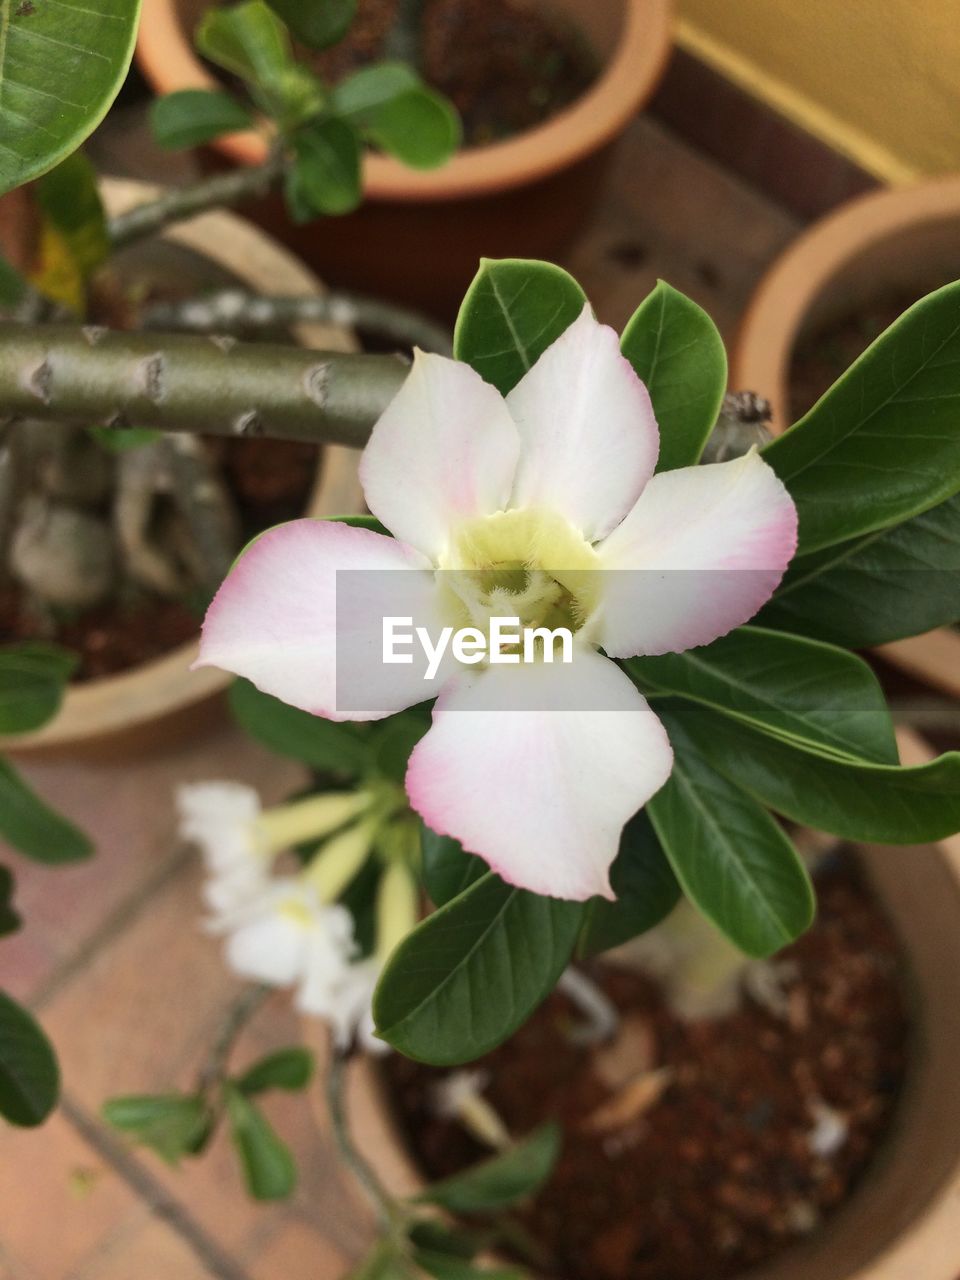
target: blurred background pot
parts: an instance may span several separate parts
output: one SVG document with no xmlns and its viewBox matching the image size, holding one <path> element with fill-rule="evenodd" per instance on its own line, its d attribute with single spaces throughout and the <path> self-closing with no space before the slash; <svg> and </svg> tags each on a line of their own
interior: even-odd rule
<svg viewBox="0 0 960 1280">
<path fill-rule="evenodd" d="M 614 141 L 653 93 L 664 70 L 670 46 L 670 0 L 535 0 L 534 6 L 576 25 L 603 64 L 597 80 L 575 103 L 537 127 L 515 137 L 486 146 L 466 148 L 442 169 L 425 172 L 408 169 L 389 157 L 371 154 L 365 158 L 365 204 L 353 214 L 304 226 L 291 224 L 278 196 L 259 202 L 247 211 L 318 270 L 331 285 L 361 289 L 452 316 L 482 257 L 558 257 L 596 204 L 599 181 Z M 205 6 L 197 0 L 145 0 L 137 53 L 140 67 L 158 93 L 213 85 L 214 78 L 194 52 L 191 35 Z M 255 164 L 266 158 L 265 136 L 252 132 L 230 135 L 215 143 L 215 159 L 220 163 Z"/>
<path fill-rule="evenodd" d="M 797 239 L 768 272 L 754 294 L 745 317 L 732 362 L 731 386 L 756 392 L 772 401 L 774 431 L 779 434 L 791 424 L 791 383 L 798 347 L 810 334 L 859 308 L 893 300 L 895 312 L 932 290 L 960 277 L 960 178 L 952 177 L 869 194 L 849 203 L 817 223 Z M 904 671 L 955 696 L 960 696 L 960 629 L 944 629 L 889 644 L 878 650 L 883 658 Z"/>
</svg>

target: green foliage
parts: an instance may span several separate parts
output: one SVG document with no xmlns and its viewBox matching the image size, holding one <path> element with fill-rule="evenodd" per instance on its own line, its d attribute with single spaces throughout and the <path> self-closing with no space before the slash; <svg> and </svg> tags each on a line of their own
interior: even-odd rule
<svg viewBox="0 0 960 1280">
<path fill-rule="evenodd" d="M 581 286 L 564 270 L 550 263 L 517 259 L 490 260 L 484 259 L 464 298 L 455 324 L 454 357 L 471 365 L 483 378 L 506 395 L 544 352 L 579 316 L 587 302 Z"/>
<path fill-rule="evenodd" d="M 680 887 L 645 811 L 640 811 L 626 824 L 621 839 L 618 855 L 611 869 L 611 884 L 616 896 L 615 902 L 596 897 L 589 902 L 578 946 L 581 956 L 592 956 L 624 943 L 660 923 L 675 906 L 680 896 Z"/>
<path fill-rule="evenodd" d="M 358 206 L 362 198 L 360 151 L 360 143 L 356 130 L 335 116 L 310 122 L 299 129 L 292 139 L 293 161 L 286 175 L 286 196 L 290 214 L 297 222 L 305 222 L 319 216 L 334 216 L 349 213 Z"/>
<path fill-rule="evenodd" d="M 314 1072 L 314 1058 L 310 1051 L 301 1047 L 289 1047 L 275 1052 L 265 1057 L 251 1067 L 236 1080 L 236 1086 L 243 1094 L 252 1095 L 274 1089 L 290 1091 L 300 1091 L 308 1085 Z"/>
<path fill-rule="evenodd" d="M 151 106 L 150 120 L 153 133 L 159 145 L 169 149 L 199 146 L 224 134 L 249 129 L 253 123 L 252 114 L 245 105 L 223 90 L 185 89 L 155 99 Z"/>
<path fill-rule="evenodd" d="M 423 824 L 421 835 L 422 863 L 422 875 L 425 888 L 434 906 L 439 907 L 457 897 L 478 880 L 487 874 L 488 869 L 483 860 L 464 851 L 458 841 L 451 837 L 438 835 Z"/>
<path fill-rule="evenodd" d="M 84 859 L 92 855 L 93 850 L 88 838 L 72 824 L 57 814 L 38 798 L 8 762 L 0 759 L 0 835 L 22 853 L 36 861 L 47 863 L 64 863 Z"/>
<path fill-rule="evenodd" d="M 29 1013 L 5 994 L 0 991 L 0 1114 L 10 1123 L 23 1127 L 33 1127 L 42 1123 L 57 1103 L 60 1085 L 59 1070 L 53 1050 L 44 1032 Z"/>
<path fill-rule="evenodd" d="M 107 427 L 94 426 L 87 429 L 99 446 L 109 453 L 117 455 L 140 448 L 161 438 L 163 433 L 155 429 L 130 427 L 121 430 Z"/>
<path fill-rule="evenodd" d="M 269 1201 L 286 1198 L 294 1191 L 296 1183 L 296 1167 L 290 1151 L 278 1137 L 262 1112 L 239 1088 L 227 1085 L 225 1089 L 226 1108 L 232 1137 L 238 1153 L 248 1192 L 257 1200 Z"/>
<path fill-rule="evenodd" d="M 696 464 L 718 417 L 726 388 L 727 362 L 724 344 L 712 320 L 696 303 L 661 280 L 632 316 L 622 334 L 621 349 L 649 391 L 660 430 L 660 452 L 657 469 L 662 471 Z"/>
<path fill-rule="evenodd" d="M 21 920 L 12 903 L 14 884 L 12 873 L 5 866 L 0 866 L 0 938 L 17 931 L 21 926 Z"/>
<path fill-rule="evenodd" d="M 229 700 L 231 712 L 241 727 L 254 738 L 278 754 L 299 760 L 315 769 L 347 777 L 358 777 L 366 768 L 369 761 L 367 745 L 354 727 L 311 715 L 260 691 L 249 681 L 238 679 L 231 686 Z"/>
<path fill-rule="evenodd" d="M 341 40 L 351 25 L 356 12 L 356 0 L 269 0 L 271 7 L 280 17 L 299 41 L 313 49 L 323 49 Z"/>
<path fill-rule="evenodd" d="M 368 141 L 412 168 L 431 169 L 443 164 L 458 146 L 462 138 L 459 117 L 446 99 L 424 86 L 414 71 L 404 63 L 384 62 L 362 68 L 332 90 L 332 106 L 342 118 L 357 127 Z"/>
<path fill-rule="evenodd" d="M 0 254 L 0 307 L 9 308 L 16 307 L 26 295 L 29 286 L 27 282 L 19 271 Z"/>
<path fill-rule="evenodd" d="M 268 93 L 275 92 L 293 58 L 286 28 L 263 0 L 244 0 L 239 4 L 207 8 L 196 30 L 195 39 L 198 50 L 213 63 Z"/>
<path fill-rule="evenodd" d="M 44 173 L 76 149 L 104 117 L 123 81 L 132 56 L 140 7 L 139 0 L 59 0 L 55 3 L 0 0 L 0 138 L 0 195 Z"/>
<path fill-rule="evenodd" d="M 214 1117 L 204 1097 L 199 1094 L 170 1093 L 155 1095 L 133 1095 L 112 1099 L 103 1104 L 102 1113 L 106 1122 L 132 1140 L 152 1150 L 167 1163 L 176 1166 L 182 1158 L 198 1154 L 205 1146 L 212 1132 Z"/>
<path fill-rule="evenodd" d="M 26 643 L 0 648 L 0 734 L 18 734 L 37 729 L 50 720 L 60 708 L 66 683 L 76 666 L 76 657 L 67 650 L 45 643 Z"/>
<path fill-rule="evenodd" d="M 540 1127 L 528 1137 L 501 1153 L 439 1182 L 430 1185 L 416 1197 L 417 1201 L 432 1203 L 457 1214 L 472 1214 L 504 1209 L 533 1194 L 550 1176 L 560 1151 L 561 1135 L 558 1124 L 549 1123 Z"/>
<path fill-rule="evenodd" d="M 61 237 L 81 280 L 86 281 L 109 255 L 110 245 L 105 212 L 100 195 L 95 168 L 82 151 L 76 151 L 39 179 L 35 187 L 37 201 L 46 219 Z"/>
</svg>

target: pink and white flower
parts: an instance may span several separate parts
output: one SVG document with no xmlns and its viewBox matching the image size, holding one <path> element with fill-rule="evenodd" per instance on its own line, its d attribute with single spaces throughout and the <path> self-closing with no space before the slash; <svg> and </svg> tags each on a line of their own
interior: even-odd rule
<svg viewBox="0 0 960 1280">
<path fill-rule="evenodd" d="M 648 392 L 618 348 L 617 335 L 585 311 L 548 349 L 505 399 L 466 364 L 419 352 L 407 380 L 374 429 L 360 465 L 368 508 L 395 537 L 334 522 L 300 520 L 272 529 L 252 545 L 227 577 L 204 622 L 200 664 L 227 668 L 294 706 L 331 719 L 381 719 L 438 693 L 431 728 L 411 755 L 405 783 L 412 806 L 435 832 L 452 835 L 512 884 L 560 899 L 612 896 L 608 875 L 624 824 L 665 782 L 673 766 L 670 744 L 658 718 L 613 658 L 680 652 L 711 642 L 749 620 L 773 594 L 796 547 L 797 515 L 775 472 L 754 452 L 734 461 L 655 474 L 660 438 Z M 573 664 L 466 667 L 446 662 L 429 692 L 416 666 L 385 666 L 338 603 L 337 572 L 362 571 L 403 584 L 406 612 L 427 624 L 475 622 L 507 604 L 528 627 L 562 616 L 576 633 Z M 338 699 L 338 643 L 367 663 L 363 709 L 344 707 Z"/>
</svg>

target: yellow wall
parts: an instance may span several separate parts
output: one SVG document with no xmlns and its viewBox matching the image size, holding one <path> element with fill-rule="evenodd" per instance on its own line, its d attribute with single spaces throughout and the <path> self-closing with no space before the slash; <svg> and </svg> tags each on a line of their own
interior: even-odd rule
<svg viewBox="0 0 960 1280">
<path fill-rule="evenodd" d="M 677 0 L 679 15 L 678 43 L 884 180 L 899 182 L 924 174 L 960 170 L 960 0 Z"/>
</svg>

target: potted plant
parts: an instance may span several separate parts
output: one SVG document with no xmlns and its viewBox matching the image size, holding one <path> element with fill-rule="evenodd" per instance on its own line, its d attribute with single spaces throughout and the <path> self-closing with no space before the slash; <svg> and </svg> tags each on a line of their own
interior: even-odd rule
<svg viewBox="0 0 960 1280">
<path fill-rule="evenodd" d="M 364 159 L 364 206 L 326 225 L 322 237 L 307 227 L 292 226 L 275 199 L 261 203 L 254 214 L 335 285 L 371 291 L 451 316 L 481 256 L 557 257 L 595 205 L 599 181 L 611 144 L 655 90 L 669 50 L 669 0 L 604 0 L 588 6 L 571 3 L 531 6 L 581 32 L 603 65 L 594 83 L 571 106 L 517 135 L 483 145 L 468 145 L 441 169 L 414 172 L 386 154 L 368 153 Z M 158 93 L 213 86 L 216 82 L 193 48 L 193 33 L 205 7 L 189 0 L 147 0 L 138 45 L 138 62 Z M 222 163 L 261 165 L 269 145 L 262 132 L 246 131 L 217 139 L 214 145 Z M 525 36 L 512 31 L 496 38 L 508 47 Z M 476 41 L 477 22 L 468 6 L 460 6 L 471 13 L 470 44 Z"/>
<path fill-rule="evenodd" d="M 793 419 L 790 409 L 799 389 L 806 409 L 831 380 L 831 361 L 852 359 L 887 322 L 926 291 L 955 277 L 957 268 L 956 238 L 960 222 L 960 180 L 950 177 L 861 196 L 815 224 L 792 244 L 764 277 L 748 307 L 733 356 L 732 383 L 752 390 L 771 401 L 773 431 L 780 434 Z M 912 676 L 953 696 L 960 696 L 960 633 L 955 626 L 935 626 L 956 621 L 960 614 L 948 575 L 942 578 L 943 609 L 924 618 L 926 635 L 906 634 L 916 620 L 906 594 L 900 619 L 878 619 L 862 639 L 877 646 L 881 658 Z M 929 537 L 956 542 L 960 534 L 960 510 L 955 499 L 928 517 Z M 887 560 L 887 568 L 907 581 L 910 572 L 925 572 L 922 554 L 918 561 Z M 844 584 L 855 589 L 857 580 L 852 566 Z M 955 574 L 960 565 L 959 552 L 947 566 Z"/>
</svg>

